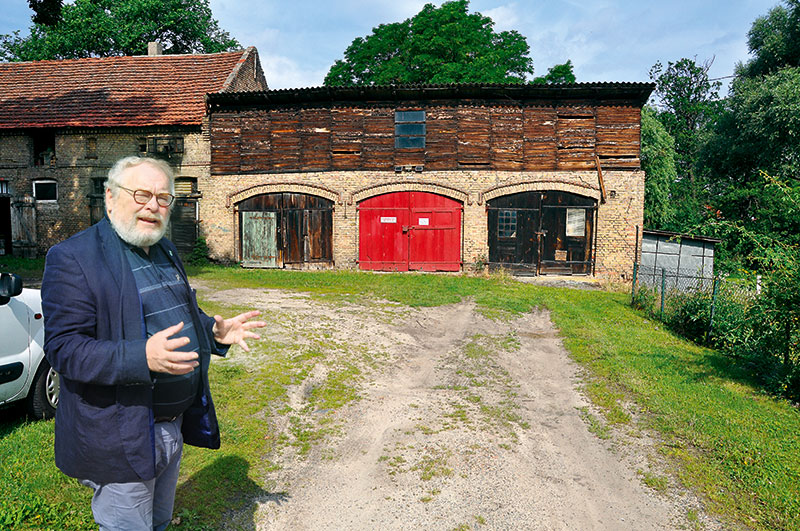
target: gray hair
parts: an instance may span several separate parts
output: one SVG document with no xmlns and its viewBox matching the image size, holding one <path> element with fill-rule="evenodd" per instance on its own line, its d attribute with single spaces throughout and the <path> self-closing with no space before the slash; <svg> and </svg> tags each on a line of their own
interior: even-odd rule
<svg viewBox="0 0 800 531">
<path fill-rule="evenodd" d="M 112 190 L 112 196 L 116 198 L 118 192 L 118 188 L 122 185 L 121 181 L 122 175 L 128 169 L 144 164 L 148 164 L 162 171 L 169 181 L 169 190 L 174 196 L 174 184 L 175 176 L 171 167 L 163 160 L 148 157 L 131 156 L 120 159 L 116 162 L 109 171 L 107 179 L 104 184 L 105 190 Z"/>
</svg>

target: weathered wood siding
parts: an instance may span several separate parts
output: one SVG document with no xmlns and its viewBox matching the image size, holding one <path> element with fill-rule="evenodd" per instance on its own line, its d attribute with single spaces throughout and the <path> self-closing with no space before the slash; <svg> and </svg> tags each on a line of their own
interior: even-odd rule
<svg viewBox="0 0 800 531">
<path fill-rule="evenodd" d="M 636 105 L 607 105 L 601 102 L 532 106 L 488 102 L 484 104 L 440 105 L 427 102 L 403 102 L 402 105 L 330 104 L 311 107 L 303 105 L 230 111 L 222 109 L 211 114 L 211 174 L 243 174 L 304 171 L 389 170 L 396 166 L 424 165 L 426 170 L 461 170 L 466 169 L 512 171 L 594 170 L 598 159 L 604 168 L 634 170 L 640 168 L 640 108 Z M 424 149 L 395 149 L 394 114 L 396 110 L 426 110 L 426 140 Z"/>
</svg>

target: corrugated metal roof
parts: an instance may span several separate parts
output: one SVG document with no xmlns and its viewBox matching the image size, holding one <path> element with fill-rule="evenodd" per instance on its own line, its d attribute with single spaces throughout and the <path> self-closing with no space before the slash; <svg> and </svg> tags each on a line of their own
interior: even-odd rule
<svg viewBox="0 0 800 531">
<path fill-rule="evenodd" d="M 290 88 L 260 92 L 232 93 L 213 93 L 208 95 L 208 103 L 212 108 L 229 106 L 348 101 L 388 101 L 421 100 L 474 99 L 542 100 L 588 99 L 597 100 L 627 100 L 640 105 L 645 104 L 655 86 L 651 83 L 601 82 L 597 83 L 547 84 L 478 84 L 408 85 L 361 85 L 357 86 Z"/>
<path fill-rule="evenodd" d="M 643 229 L 642 233 L 651 235 L 677 239 L 686 239 L 702 241 L 713 243 L 721 243 L 723 240 L 716 238 L 690 234 L 651 229 Z"/>
<path fill-rule="evenodd" d="M 166 125 L 200 125 L 205 114 L 205 94 L 225 90 L 228 77 L 253 48 L 245 50 L 212 54 L 144 56 L 131 56 L 9 63 L 0 63 L 0 129 L 83 127 L 120 127 Z"/>
</svg>

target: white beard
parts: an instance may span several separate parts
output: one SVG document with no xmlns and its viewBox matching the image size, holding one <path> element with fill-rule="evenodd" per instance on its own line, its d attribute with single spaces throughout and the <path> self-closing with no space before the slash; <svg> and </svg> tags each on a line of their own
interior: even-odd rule
<svg viewBox="0 0 800 531">
<path fill-rule="evenodd" d="M 115 231 L 122 240 L 131 245 L 144 248 L 152 246 L 162 239 L 167 229 L 169 218 L 169 213 L 167 214 L 166 219 L 162 219 L 162 222 L 159 228 L 148 231 L 141 231 L 136 227 L 137 222 L 136 218 L 126 221 L 122 221 L 118 220 L 113 210 L 109 214 L 109 219 L 111 224 Z"/>
</svg>

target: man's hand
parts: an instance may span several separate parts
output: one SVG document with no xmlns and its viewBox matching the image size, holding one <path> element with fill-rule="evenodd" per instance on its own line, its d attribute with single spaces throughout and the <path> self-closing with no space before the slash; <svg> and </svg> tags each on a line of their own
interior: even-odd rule
<svg viewBox="0 0 800 531">
<path fill-rule="evenodd" d="M 260 311 L 255 310 L 246 312 L 226 320 L 218 315 L 214 315 L 215 323 L 212 329 L 215 339 L 218 343 L 228 345 L 237 344 L 241 346 L 245 351 L 249 352 L 249 348 L 245 341 L 247 338 L 260 339 L 260 335 L 250 332 L 250 329 L 259 328 L 266 326 L 266 322 L 262 321 L 248 321 L 253 318 L 260 315 Z"/>
<path fill-rule="evenodd" d="M 146 355 L 148 367 L 150 371 L 177 375 L 189 373 L 199 365 L 197 352 L 184 352 L 174 350 L 187 345 L 191 340 L 187 337 L 169 338 L 178 333 L 183 327 L 185 323 L 181 322 L 152 335 L 146 342 Z"/>
</svg>

